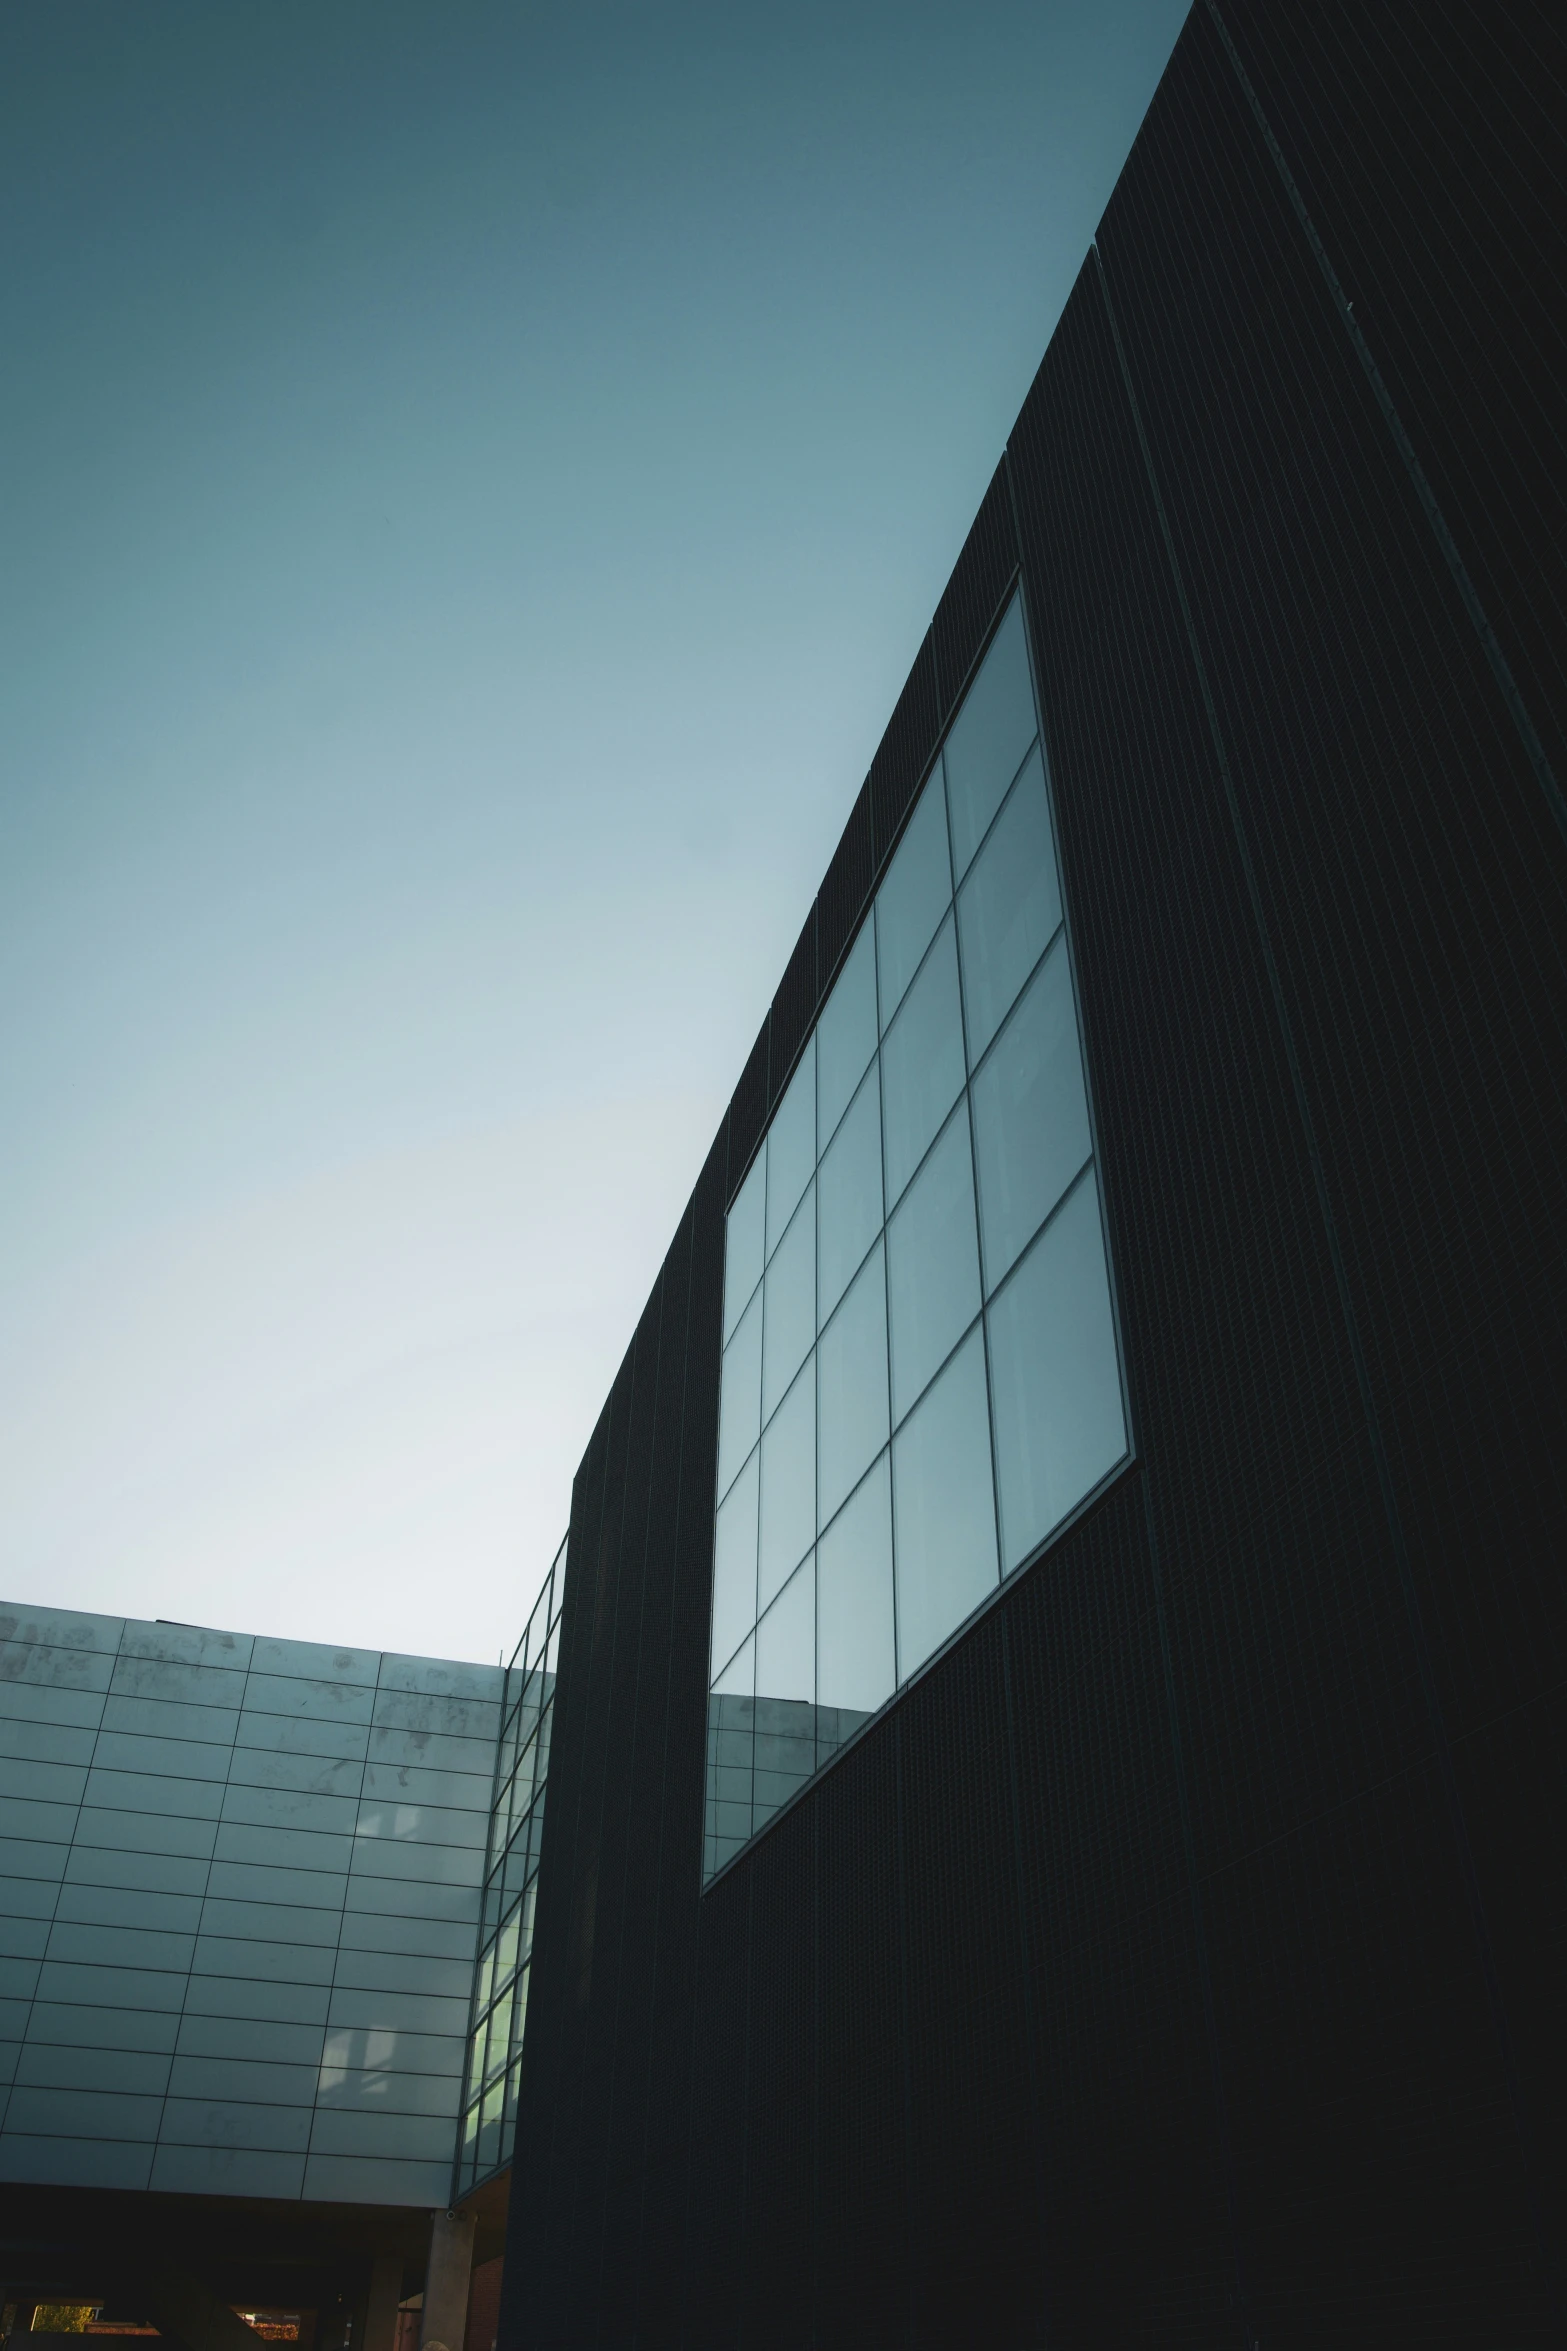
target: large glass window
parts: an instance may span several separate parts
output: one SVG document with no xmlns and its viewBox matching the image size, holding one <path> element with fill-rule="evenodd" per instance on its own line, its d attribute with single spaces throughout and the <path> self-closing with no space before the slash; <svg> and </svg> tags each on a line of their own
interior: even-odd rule
<svg viewBox="0 0 1567 2351">
<path fill-rule="evenodd" d="M 1120 1372 L 1044 758 L 1020 600 L 1014 599 L 938 755 L 882 883 L 727 1219 L 704 1870 L 710 1878 L 1051 1536 L 1127 1453 Z"/>
</svg>

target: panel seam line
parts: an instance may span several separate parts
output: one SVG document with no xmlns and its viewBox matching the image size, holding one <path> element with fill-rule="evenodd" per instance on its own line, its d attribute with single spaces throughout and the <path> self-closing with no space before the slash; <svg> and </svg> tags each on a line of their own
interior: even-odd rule
<svg viewBox="0 0 1567 2351">
<path fill-rule="evenodd" d="M 1567 842 L 1567 802 L 1501 645 L 1365 335 L 1356 317 L 1215 0 L 1205 0 L 1207 11 L 1383 417 L 1481 645 L 1558 830 Z"/>
</svg>

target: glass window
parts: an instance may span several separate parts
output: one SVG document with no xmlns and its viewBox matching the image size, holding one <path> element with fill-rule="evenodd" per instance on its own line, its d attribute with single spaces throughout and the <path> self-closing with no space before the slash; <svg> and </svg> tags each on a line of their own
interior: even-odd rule
<svg viewBox="0 0 1567 2351">
<path fill-rule="evenodd" d="M 922 1663 L 997 1585 L 998 1573 L 984 1353 L 980 1331 L 977 1327 L 903 1428 L 893 1445 L 899 1681 Z"/>
<path fill-rule="evenodd" d="M 980 1285 L 967 1100 L 961 1101 L 888 1227 L 889 1309 L 893 1419 L 900 1422 L 980 1309 Z"/>
<path fill-rule="evenodd" d="M 996 1457 L 1006 1571 L 1018 1565 L 1126 1452 L 1125 1428 L 1096 1184 L 1090 1172 L 1070 1195 L 994 1302 L 988 1316 L 995 1397 Z"/>
<path fill-rule="evenodd" d="M 775 1409 L 813 1343 L 816 1331 L 815 1196 L 811 1185 L 768 1268 L 763 1287 L 764 1318 L 762 1416 L 765 1423 Z"/>
<path fill-rule="evenodd" d="M 756 1695 L 785 1700 L 813 1701 L 815 1694 L 815 1559 L 808 1558 L 779 1594 L 758 1624 L 756 1642 Z"/>
<path fill-rule="evenodd" d="M 885 1032 L 951 899 L 952 887 L 940 763 L 939 759 L 878 893 L 875 908 L 881 1027 Z"/>
<path fill-rule="evenodd" d="M 815 1366 L 812 1360 L 802 1370 L 763 1436 L 761 1447 L 761 1522 L 757 1606 L 764 1610 L 812 1543 L 816 1530 Z"/>
<path fill-rule="evenodd" d="M 895 1203 L 964 1084 L 965 1069 L 954 927 L 950 915 L 886 1037 L 881 1055 L 887 1202 Z"/>
<path fill-rule="evenodd" d="M 824 1333 L 818 1349 L 819 1515 L 822 1524 L 829 1520 L 888 1438 L 887 1311 L 883 1247 L 878 1244 Z"/>
<path fill-rule="evenodd" d="M 724 1333 L 728 1339 L 762 1275 L 766 1172 L 766 1146 L 754 1162 L 728 1215 L 726 1226 Z M 537 1659 L 530 1632 L 529 1663 Z"/>
<path fill-rule="evenodd" d="M 766 1243 L 769 1257 L 777 1247 L 814 1169 L 816 1156 L 815 1104 L 815 1042 L 813 1036 L 771 1121 L 766 1144 L 767 1179 Z"/>
<path fill-rule="evenodd" d="M 846 1710 L 861 1719 L 885 1703 L 895 1685 L 892 1532 L 888 1459 L 884 1453 L 822 1538 L 818 1548 L 818 1614 L 817 1693 L 819 1707 Z"/>
<path fill-rule="evenodd" d="M 817 1027 L 818 1131 L 820 1145 L 825 1148 L 873 1055 L 878 1037 L 873 923 L 864 924 L 823 1011 Z"/>
<path fill-rule="evenodd" d="M 727 1660 L 754 1623 L 756 1612 L 757 1515 L 759 1483 L 759 1455 L 754 1452 L 718 1511 L 715 1542 L 712 1661 L 715 1670 Z"/>
<path fill-rule="evenodd" d="M 1014 599 L 947 738 L 945 754 L 951 810 L 953 859 L 960 878 L 966 870 L 1035 736 L 1036 719 L 1020 598 Z"/>
<path fill-rule="evenodd" d="M 958 897 L 958 915 L 970 1068 L 977 1064 L 1061 920 L 1061 902 L 1042 762 L 1037 744 Z"/>
<path fill-rule="evenodd" d="M 1089 1156 L 1090 1143 L 1077 1028 L 1064 938 L 1060 938 L 1029 986 L 972 1088 L 986 1287 L 993 1291 Z"/>
<path fill-rule="evenodd" d="M 876 1070 L 872 1069 L 865 1077 L 851 1107 L 824 1156 L 818 1182 L 819 1263 L 818 1268 L 818 1321 L 825 1323 L 880 1230 L 883 1218 L 880 1101 Z"/>
<path fill-rule="evenodd" d="M 964 701 L 727 1222 L 725 1334 L 720 1413 L 703 1871 L 709 1879 L 973 1614 L 1126 1454 L 1116 1345 L 1044 756 L 1020 601 L 1014 599 Z"/>
<path fill-rule="evenodd" d="M 719 1491 L 724 1493 L 759 1436 L 761 1411 L 762 1297 L 758 1290 L 745 1311 L 723 1356 L 719 1454 Z"/>
</svg>

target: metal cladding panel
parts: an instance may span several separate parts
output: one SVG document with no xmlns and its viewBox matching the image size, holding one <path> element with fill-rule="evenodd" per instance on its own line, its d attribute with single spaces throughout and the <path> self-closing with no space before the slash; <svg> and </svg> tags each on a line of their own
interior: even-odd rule
<svg viewBox="0 0 1567 2351">
<path fill-rule="evenodd" d="M 655 2332 L 675 2327 L 685 2307 L 689 2262 L 693 2026 L 703 1913 L 699 1903 L 712 1532 L 712 1494 L 715 1475 L 722 1267 L 722 1184 L 711 1161 L 694 1196 L 691 1215 L 690 1291 L 685 1325 L 678 1514 L 674 1529 L 667 1664 L 667 1712 L 659 1764 L 661 1797 L 656 1904 L 649 1913 L 656 1943 L 650 1961 L 650 2039 L 645 2054 L 645 2152 L 637 2258 L 641 2321 Z"/>
<path fill-rule="evenodd" d="M 1564 2093 L 1554 2049 L 1567 1905 L 1538 1833 L 1567 1795 L 1560 1470 L 1564 883 L 1560 838 L 1492 663 L 1210 12 L 1190 20 L 884 738 L 666 1266 L 651 1396 L 639 1335 L 577 1482 L 555 1766 L 523 2097 L 535 2193 L 516 2198 L 501 2343 L 1223 2342 L 1551 2340 L 1537 2221 L 1560 2227 L 1560 2157 L 1540 2127 Z M 1020 565 L 1038 676 L 1136 1455 L 1135 1466 L 699 1897 L 724 1215 Z M 1475 119 L 1536 19 L 1429 12 L 1396 48 L 1389 17 L 1240 0 L 1225 14 L 1346 281 L 1378 286 L 1386 376 L 1531 694 L 1560 638 L 1546 488 L 1526 511 L 1544 428 L 1512 459 L 1501 411 L 1546 292 L 1500 250 L 1497 132 Z M 1557 200 L 1533 130 L 1509 143 L 1512 219 Z M 1454 158 L 1461 120 L 1490 157 L 1469 224 Z"/>
<path fill-rule="evenodd" d="M 815 2325 L 815 2261 L 801 2249 L 815 2249 L 815 2110 L 813 2097 L 800 2095 L 801 2075 L 815 2075 L 817 2013 L 814 1922 L 816 1825 L 809 1808 L 795 1807 L 771 1837 L 768 1868 L 755 1876 L 750 1933 L 744 2240 L 748 2293 L 757 2315 L 747 2339 L 780 2350 L 812 2339 Z"/>
<path fill-rule="evenodd" d="M 869 780 L 862 786 L 822 884 L 816 903 L 818 989 L 824 998 L 857 931 L 870 895 L 875 869 Z"/>
<path fill-rule="evenodd" d="M 1553 766 L 1557 785 L 1567 787 L 1567 478 L 1560 455 L 1567 436 L 1567 328 L 1559 293 L 1567 273 L 1567 216 L 1561 202 L 1567 48 L 1560 12 L 1527 0 L 1487 11 L 1446 4 L 1396 18 L 1349 4 L 1280 10 L 1261 0 L 1224 0 L 1222 16 L 1375 358 Z"/>
<path fill-rule="evenodd" d="M 768 1022 L 770 1108 L 776 1104 L 790 1078 L 799 1053 L 815 1020 L 818 1004 L 817 915 L 814 903 L 791 956 L 773 1001 Z"/>
<path fill-rule="evenodd" d="M 683 2234 L 689 2271 L 685 2317 L 690 2340 L 703 2344 L 733 2342 L 754 2306 L 745 2239 L 747 2144 L 749 2114 L 748 2021 L 754 1877 L 739 1871 L 717 1886 L 702 1903 L 695 2005 L 700 2024 L 693 2051 L 692 2146 Z"/>
<path fill-rule="evenodd" d="M 1561 1948 L 1562 1906 L 1516 1915 L 1481 1835 L 1500 1799 L 1493 1764 L 1473 1819 L 1467 1747 L 1482 1728 L 1561 1687 L 1567 1618 L 1552 1561 L 1563 1485 L 1557 1427 L 1567 1292 L 1559 1245 L 1567 1182 L 1552 1130 L 1567 1057 L 1567 856 L 1482 642 L 1211 19 L 1198 11 L 1105 222 L 1100 245 L 1148 429 L 1230 770 L 1322 1174 L 1325 1224 L 1341 1263 L 1341 1315 L 1352 1338 L 1436 1774 L 1425 1795 L 1444 1825 L 1424 1842 L 1468 1883 L 1467 1937 L 1428 1947 L 1415 1907 L 1382 1918 L 1382 1877 L 1368 1865 L 1361 1934 L 1400 1946 L 1428 2038 L 1411 2047 L 1395 1970 L 1385 1990 L 1390 2052 L 1381 2106 L 1366 2086 L 1356 2037 L 1323 1992 L 1324 2043 L 1309 2068 L 1326 2101 L 1334 2071 L 1364 2107 L 1364 2147 L 1413 2136 L 1427 2149 L 1424 2186 L 1406 2169 L 1402 2220 L 1452 2340 L 1476 2324 L 1487 2292 L 1521 2332 L 1538 2321 L 1537 2286 L 1521 2253 L 1506 2277 L 1506 2231 L 1477 2224 L 1487 2182 L 1505 2181 L 1520 2216 L 1529 2206 L 1518 2129 L 1559 2207 L 1563 2167 L 1542 2126 L 1566 2088 L 1524 1918 Z M 1313 1556 L 1331 1563 L 1348 1521 L 1327 1485 L 1313 1494 Z M 1404 183 L 1442 211 L 1445 144 L 1422 141 L 1423 169 Z M 1473 2166 L 1456 2165 L 1436 2123 L 1435 2102 L 1466 2112 Z M 1234 134 L 1193 154 L 1193 133 L 1228 106 Z M 1526 1810 L 1538 1801 L 1523 1741 L 1510 1801 Z M 1345 1700 L 1347 1754 L 1372 1693 Z M 1494 2245 L 1497 2275 L 1476 2279 L 1475 2242 Z M 1295 1899 L 1319 1915 L 1328 1893 L 1303 1879 Z M 1497 341 L 1511 341 L 1519 320 L 1492 318 Z M 1233 331 L 1238 291 L 1252 326 Z M 1468 2031 L 1478 1984 L 1484 2029 Z M 1481 403 L 1476 462 L 1491 429 Z M 1359 1568 L 1343 1555 L 1346 1599 Z"/>
<path fill-rule="evenodd" d="M 1037 2002 L 1048 2306 L 1053 2339 L 1213 2344 L 1234 2335 L 1234 2270 L 1228 2211 L 1223 2121 L 1205 2029 L 1199 1928 L 1183 1834 L 1178 1737 L 1169 1707 L 1161 1587 L 1147 1535 L 1146 1489 L 1140 1479 L 1123 1483 L 1037 1574 L 1025 1579 L 1004 1613 L 1010 1665 L 1024 1943 Z"/>
<path fill-rule="evenodd" d="M 930 626 L 939 712 L 943 721 L 959 699 L 1016 570 L 1017 553 L 1011 490 L 1005 459 L 996 470 Z"/>
<path fill-rule="evenodd" d="M 593 1890 L 590 1977 L 579 1978 L 580 2034 L 577 2062 L 585 2127 L 570 2178 L 571 2203 L 563 2218 L 573 2248 L 572 2269 L 596 2330 L 600 2319 L 594 2302 L 604 2286 L 607 2178 L 614 2118 L 624 2110 L 625 2086 L 616 2077 L 616 2028 L 625 1995 L 625 1980 L 640 1956 L 628 1941 L 628 1895 L 635 1890 L 628 1836 L 631 1805 L 638 1778 L 637 1745 L 644 1691 L 644 1586 L 652 1494 L 653 1445 L 659 1387 L 664 1280 L 662 1272 L 637 1332 L 627 1385 L 624 1451 L 608 1482 L 603 1533 L 606 1602 L 595 1643 L 594 1685 L 603 1695 L 604 1715 L 589 1729 L 604 1751 L 594 1814 L 584 1813 L 578 1864 Z"/>
<path fill-rule="evenodd" d="M 644 1931 L 647 1918 L 656 1916 L 664 1856 L 671 1628 L 681 1492 L 681 1448 L 690 1274 L 690 1218 L 686 1220 L 662 1272 L 658 1375 L 646 1472 L 647 1509 L 641 1535 L 645 1566 L 627 1673 L 620 1681 L 620 1702 L 627 1727 L 624 1778 L 615 1792 L 621 1811 L 623 1893 L 618 1912 L 615 2001 L 606 2021 L 607 2116 L 599 2210 L 591 2217 L 600 2243 L 601 2329 L 611 2341 L 628 2335 L 636 2320 L 638 2274 L 635 2259 L 610 2260 L 607 2249 L 638 2244 L 652 2119 L 648 2107 L 648 2061 L 660 1939 Z"/>
<path fill-rule="evenodd" d="M 730 1104 L 726 1124 L 728 1197 L 734 1196 L 765 1130 L 771 1106 L 768 1079 L 771 1013 L 764 1020 Z"/>
<path fill-rule="evenodd" d="M 817 2308 L 823 2344 L 901 2345 L 909 2340 L 916 2307 L 911 2179 L 911 2054 L 908 2043 L 898 1752 L 902 1721 L 895 1711 L 837 1763 L 807 1799 L 817 1825 L 819 2026 L 815 2080 L 818 2156 Z M 748 1861 L 735 1876 L 753 1874 Z"/>
<path fill-rule="evenodd" d="M 927 635 L 874 758 L 869 775 L 875 855 L 879 869 L 894 844 L 935 749 L 941 725 L 942 714 L 932 639 Z"/>
<path fill-rule="evenodd" d="M 1007 1608 L 989 1614 L 939 1672 L 922 1680 L 904 1702 L 900 1760 L 905 1959 L 911 2063 L 909 2084 L 914 2286 L 920 2333 L 940 2342 L 962 2338 L 966 2314 L 982 2309 L 994 2340 L 1025 2342 L 1041 2338 L 1046 2319 L 1043 2176 L 1036 2030 L 1040 1991 L 1026 1966 L 1017 1867 L 1016 1791 L 1012 1767 Z"/>
</svg>

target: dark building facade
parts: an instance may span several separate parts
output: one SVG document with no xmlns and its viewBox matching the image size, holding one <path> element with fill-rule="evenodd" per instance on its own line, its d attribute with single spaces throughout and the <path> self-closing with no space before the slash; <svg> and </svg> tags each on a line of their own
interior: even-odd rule
<svg viewBox="0 0 1567 2351">
<path fill-rule="evenodd" d="M 500 2344 L 1522 2345 L 1561 2340 L 1564 1756 L 1563 1423 L 1567 959 L 1562 37 L 1541 9 L 1198 0 L 867 776 L 579 1470 L 575 1490 Z M 1016 594 L 1027 620 L 1115 1283 L 1130 1452 L 1093 1501 L 717 1875 L 703 1833 L 726 1218 L 860 931 L 953 715 Z"/>
</svg>

